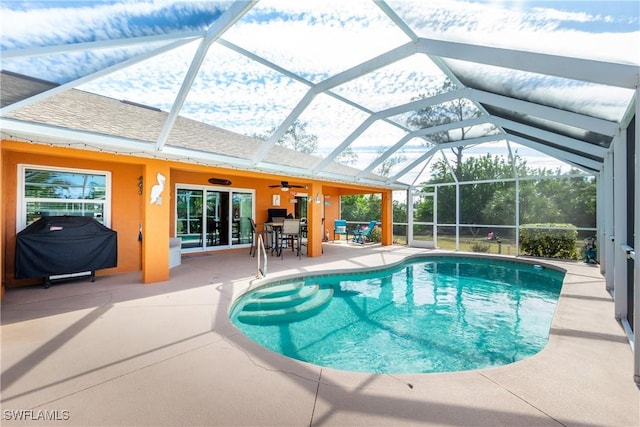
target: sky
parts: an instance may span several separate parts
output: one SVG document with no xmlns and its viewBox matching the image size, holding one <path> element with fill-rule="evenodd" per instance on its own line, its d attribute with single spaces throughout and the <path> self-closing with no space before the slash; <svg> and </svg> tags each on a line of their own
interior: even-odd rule
<svg viewBox="0 0 640 427">
<path fill-rule="evenodd" d="M 211 46 L 179 114 L 246 135 L 262 135 L 279 126 L 306 95 L 310 86 L 409 42 L 408 38 L 372 0 L 261 0 Z M 564 55 L 622 63 L 640 64 L 640 1 L 521 1 L 397 0 L 386 4 L 420 37 Z M 0 50 L 127 38 L 177 32 L 204 31 L 228 8 L 230 2 L 145 1 L 0 1 Z M 333 88 L 333 96 L 318 94 L 300 116 L 310 134 L 317 135 L 321 154 L 328 154 L 343 141 L 373 112 L 399 105 L 438 90 L 444 81 L 443 72 L 424 55 L 413 55 Z M 124 99 L 170 111 L 199 43 L 193 42 L 84 84 L 77 88 L 118 99 Z M 4 69 L 63 84 L 167 44 L 166 42 L 3 60 Z M 536 94 L 535 77 L 511 74 L 507 77 L 535 96 L 567 103 L 567 107 L 613 119 L 620 117 L 630 96 L 626 91 L 545 79 L 544 86 L 555 85 L 554 92 Z M 366 166 L 381 146 L 391 146 L 406 134 L 406 115 L 375 123 L 350 145 L 359 156 L 358 167 Z M 556 166 L 549 159 L 522 147 L 516 147 L 520 153 L 530 157 L 529 166 Z M 405 147 L 406 164 L 424 150 L 422 139 L 412 139 Z M 505 78 L 504 70 L 475 69 L 479 74 L 498 83 Z M 251 52 L 279 68 L 275 70 L 242 55 L 230 46 Z M 504 142 L 477 148 L 478 152 L 505 152 Z"/>
</svg>

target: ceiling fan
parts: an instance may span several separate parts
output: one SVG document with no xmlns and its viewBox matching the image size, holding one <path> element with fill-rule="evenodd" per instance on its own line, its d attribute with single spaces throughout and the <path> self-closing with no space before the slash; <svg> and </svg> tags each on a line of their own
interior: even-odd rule
<svg viewBox="0 0 640 427">
<path fill-rule="evenodd" d="M 299 185 L 289 185 L 288 181 L 281 181 L 281 183 L 279 184 L 273 185 L 269 185 L 270 188 L 281 188 L 281 191 L 285 192 L 290 190 L 288 189 L 293 188 L 305 188 L 305 186 Z"/>
</svg>

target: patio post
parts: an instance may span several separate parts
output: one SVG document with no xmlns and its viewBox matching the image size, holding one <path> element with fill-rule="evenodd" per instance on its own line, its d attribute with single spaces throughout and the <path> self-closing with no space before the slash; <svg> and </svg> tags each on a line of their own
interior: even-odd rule
<svg viewBox="0 0 640 427">
<path fill-rule="evenodd" d="M 323 186 L 316 182 L 312 182 L 309 186 L 309 192 L 308 197 L 309 199 L 307 215 L 308 215 L 307 222 L 307 255 L 310 257 L 321 256 L 322 252 L 322 238 L 324 235 L 324 231 L 322 225 L 322 221 L 324 209 L 324 201 Z"/>
<path fill-rule="evenodd" d="M 169 246 L 171 199 L 170 168 L 166 163 L 155 161 L 150 161 L 143 168 L 142 226 L 142 281 L 146 284 L 169 280 Z"/>
<path fill-rule="evenodd" d="M 381 229 L 382 233 L 381 237 L 381 241 L 382 245 L 391 245 L 393 242 L 393 193 L 390 189 L 382 192 L 381 203 L 381 223 L 382 221 Z"/>
</svg>

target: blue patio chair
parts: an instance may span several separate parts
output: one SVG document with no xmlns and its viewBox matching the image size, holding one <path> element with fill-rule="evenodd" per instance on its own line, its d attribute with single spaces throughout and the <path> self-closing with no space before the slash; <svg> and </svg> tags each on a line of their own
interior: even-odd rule
<svg viewBox="0 0 640 427">
<path fill-rule="evenodd" d="M 377 226 L 377 220 L 371 220 L 367 228 L 353 231 L 353 242 L 364 244 L 365 240 L 369 240 L 371 235 L 372 230 Z"/>
<path fill-rule="evenodd" d="M 348 241 L 348 237 L 346 220 L 334 220 L 334 242 L 336 239 L 336 235 L 345 235 Z"/>
</svg>

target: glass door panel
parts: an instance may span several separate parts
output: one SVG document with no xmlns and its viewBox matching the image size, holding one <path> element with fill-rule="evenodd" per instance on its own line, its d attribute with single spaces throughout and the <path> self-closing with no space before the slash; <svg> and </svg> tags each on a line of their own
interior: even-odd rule
<svg viewBox="0 0 640 427">
<path fill-rule="evenodd" d="M 182 249 L 202 247 L 204 229 L 203 226 L 203 191 L 191 189 L 177 189 L 176 221 L 177 223 L 176 237 L 180 237 L 182 241 Z"/>
<path fill-rule="evenodd" d="M 253 194 L 251 193 L 234 192 L 232 198 L 232 245 L 245 244 L 251 244 L 251 234 L 252 232 L 249 218 L 253 218 Z"/>
<path fill-rule="evenodd" d="M 207 191 L 206 194 L 206 246 L 211 247 L 228 245 L 228 221 L 229 199 L 229 192 Z"/>
</svg>

